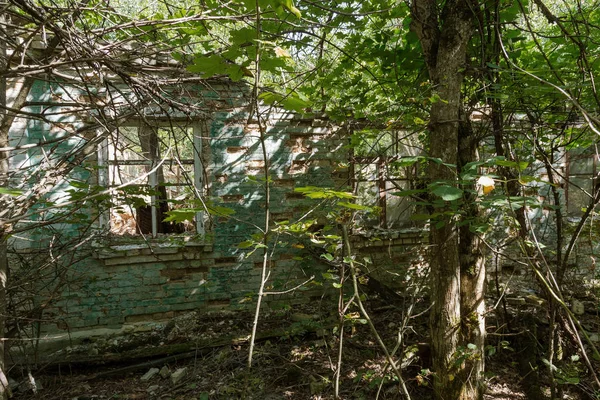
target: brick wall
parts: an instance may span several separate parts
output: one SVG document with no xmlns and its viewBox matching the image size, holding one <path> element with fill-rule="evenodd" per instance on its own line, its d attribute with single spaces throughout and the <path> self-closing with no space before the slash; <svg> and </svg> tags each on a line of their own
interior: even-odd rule
<svg viewBox="0 0 600 400">
<path fill-rule="evenodd" d="M 425 247 L 428 241 L 428 231 L 420 228 L 411 228 L 409 229 L 393 230 L 377 232 L 368 232 L 352 236 L 351 244 L 359 260 L 366 258 L 370 261 L 363 268 L 368 275 L 376 279 L 392 289 L 402 290 L 419 276 L 426 272 L 425 253 Z"/>
<path fill-rule="evenodd" d="M 82 259 L 70 262 L 58 286 L 46 279 L 31 281 L 30 286 L 38 285 L 34 302 L 45 307 L 39 328 L 42 334 L 72 333 L 78 331 L 101 331 L 106 328 L 119 329 L 126 325 L 141 322 L 163 321 L 192 310 L 240 309 L 254 307 L 262 269 L 262 249 L 248 257 L 249 250 L 237 246 L 260 231 L 265 216 L 264 160 L 256 121 L 248 121 L 247 87 L 222 81 L 217 81 L 188 90 L 210 116 L 203 149 L 208 185 L 208 197 L 218 205 L 236 211 L 230 218 L 213 216 L 204 237 L 166 236 L 144 240 L 139 237 L 105 237 L 77 249 Z M 306 186 L 328 187 L 338 190 L 348 190 L 348 134 L 322 115 L 302 115 L 282 110 L 272 110 L 266 117 L 265 140 L 271 184 L 270 210 L 273 221 L 296 220 L 318 203 L 295 192 L 294 188 Z M 368 237 L 356 237 L 353 244 L 362 256 L 373 260 L 368 272 L 388 282 L 400 279 L 388 271 L 410 268 L 410 261 L 407 249 L 415 247 L 423 237 L 420 231 L 403 231 L 389 234 L 378 240 Z M 319 280 L 328 267 L 302 249 L 290 237 L 282 237 L 269 260 L 269 292 L 283 292 L 295 287 L 313 275 Z M 309 302 L 321 297 L 327 285 L 309 284 L 293 292 L 265 297 L 265 307 Z M 34 232 L 36 243 L 15 243 L 21 257 L 34 247 L 44 249 L 49 243 L 42 232 Z M 11 134 L 16 138 L 26 137 L 29 130 L 40 127 L 24 120 Z M 44 89 L 38 85 L 34 96 L 45 98 Z M 65 225 L 64 230 L 76 229 Z"/>
<path fill-rule="evenodd" d="M 205 237 L 162 237 L 145 241 L 134 237 L 108 237 L 84 248 L 92 255 L 69 266 L 67 282 L 58 296 L 51 285 L 39 291 L 36 302 L 43 305 L 51 295 L 53 299 L 46 308 L 41 331 L 46 333 L 104 328 L 119 328 L 124 324 L 165 319 L 189 310 L 235 309 L 253 306 L 260 282 L 262 250 L 247 258 L 248 250 L 240 249 L 238 244 L 250 238 L 264 223 L 265 205 L 263 168 L 264 164 L 257 123 L 248 120 L 247 90 L 244 86 L 223 82 L 212 82 L 209 86 L 198 87 L 189 92 L 202 93 L 196 97 L 210 110 L 209 137 L 204 139 L 207 178 L 209 182 L 209 196 L 219 205 L 236 211 L 232 218 L 214 217 Z M 347 169 L 341 166 L 348 159 L 344 146 L 348 140 L 344 132 L 322 116 L 302 115 L 275 109 L 266 119 L 266 142 L 270 171 L 272 220 L 295 220 L 316 203 L 294 193 L 294 187 L 311 185 L 347 189 Z M 271 272 L 269 287 L 274 291 L 286 290 L 307 279 L 307 270 L 318 268 L 313 261 L 300 259 L 297 249 L 282 246 L 274 252 L 269 264 Z M 287 296 L 286 301 L 308 301 L 322 291 L 304 288 Z M 266 303 L 282 301 L 282 295 L 266 298 Z M 30 129 L 25 122 L 21 132 L 12 132 L 15 137 Z"/>
</svg>

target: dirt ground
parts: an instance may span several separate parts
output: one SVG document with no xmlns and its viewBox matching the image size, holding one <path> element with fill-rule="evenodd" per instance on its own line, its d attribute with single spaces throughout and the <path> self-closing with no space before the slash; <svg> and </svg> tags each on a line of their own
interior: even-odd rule
<svg viewBox="0 0 600 400">
<path fill-rule="evenodd" d="M 10 372 L 16 399 L 78 400 L 107 399 L 158 399 L 169 400 L 242 399 L 333 399 L 339 344 L 335 307 L 319 304 L 263 313 L 259 325 L 259 339 L 254 353 L 252 369 L 247 369 L 248 338 L 252 325 L 251 312 L 199 314 L 191 313 L 177 318 L 158 331 L 148 333 L 153 339 L 148 341 L 148 348 L 183 343 L 192 344 L 191 350 L 179 355 L 171 353 L 119 363 L 53 363 L 30 370 L 15 366 Z M 343 346 L 342 371 L 339 383 L 339 394 L 342 399 L 402 399 L 397 379 L 386 365 L 386 360 L 364 320 L 355 313 L 346 319 Z M 397 342 L 402 321 L 407 321 L 403 333 L 403 375 L 412 399 L 432 399 L 427 346 L 420 344 L 427 342 L 428 326 L 426 301 L 417 302 L 412 318 L 406 320 L 403 311 L 374 298 L 369 304 L 370 315 L 388 348 L 393 349 Z M 523 332 L 523 327 L 515 325 L 511 332 L 502 329 L 504 323 L 491 308 L 487 319 L 489 336 L 486 351 L 487 400 L 504 400 L 527 399 L 525 388 L 532 378 L 519 371 L 519 361 L 526 355 L 518 347 L 515 332 Z M 590 377 L 576 350 L 565 344 L 565 357 L 570 361 L 571 381 L 565 378 L 566 365 L 562 371 L 564 399 L 595 399 Z M 536 314 L 536 305 L 520 304 L 517 309 L 509 310 L 517 322 L 524 313 Z M 547 396 L 549 389 L 543 372 L 545 367 L 541 362 L 534 370 L 541 371 L 535 382 Z M 597 315 L 589 315 L 587 325 L 600 326 Z M 494 298 L 489 298 L 489 305 L 495 305 Z M 193 349 L 194 341 L 203 344 Z M 538 334 L 543 335 L 543 322 Z M 543 339 L 537 342 L 543 349 Z"/>
</svg>

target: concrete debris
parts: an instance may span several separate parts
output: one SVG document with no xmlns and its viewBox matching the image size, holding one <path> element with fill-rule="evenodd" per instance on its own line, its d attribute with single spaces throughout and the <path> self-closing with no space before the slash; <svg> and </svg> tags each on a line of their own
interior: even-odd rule
<svg viewBox="0 0 600 400">
<path fill-rule="evenodd" d="M 156 391 L 160 388 L 159 385 L 150 385 L 146 390 L 150 395 L 155 394 Z"/>
<path fill-rule="evenodd" d="M 171 381 L 174 385 L 181 381 L 185 376 L 187 373 L 187 368 L 183 367 L 185 368 L 180 368 L 175 371 L 171 376 Z"/>
<path fill-rule="evenodd" d="M 146 382 L 150 380 L 160 372 L 161 371 L 157 368 L 152 368 L 146 372 L 141 378 L 141 381 Z"/>
<path fill-rule="evenodd" d="M 170 377 L 171 376 L 171 372 L 169 368 L 166 365 L 162 367 L 160 371 L 160 376 L 164 379 L 166 379 Z"/>
</svg>

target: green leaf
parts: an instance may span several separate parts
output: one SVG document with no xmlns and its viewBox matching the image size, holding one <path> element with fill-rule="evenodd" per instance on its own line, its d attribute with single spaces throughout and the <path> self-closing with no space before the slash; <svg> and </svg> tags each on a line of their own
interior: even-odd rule
<svg viewBox="0 0 600 400">
<path fill-rule="evenodd" d="M 167 222 L 171 222 L 180 223 L 186 221 L 192 221 L 199 210 L 193 209 L 175 209 L 167 212 L 166 214 L 169 215 L 162 221 Z"/>
<path fill-rule="evenodd" d="M 226 207 L 218 206 L 210 204 L 207 204 L 207 209 L 209 213 L 209 214 L 213 215 L 222 216 L 229 216 L 235 214 L 235 210 Z"/>
<path fill-rule="evenodd" d="M 441 185 L 432 189 L 432 193 L 440 197 L 445 201 L 452 201 L 460 199 L 463 195 L 463 190 L 452 186 Z"/>
<path fill-rule="evenodd" d="M 269 71 L 275 73 L 280 73 L 281 69 L 286 70 L 290 69 L 284 58 L 278 56 L 270 57 L 265 55 L 261 58 L 260 63 L 261 69 L 264 71 Z M 288 97 L 282 95 L 280 99 L 276 102 L 282 105 L 285 109 L 291 109 L 295 111 L 302 112 L 302 110 L 299 111 L 291 107 L 299 107 L 296 100 L 300 100 L 298 96 L 289 95 Z M 303 101 L 302 108 L 306 108 L 308 105 L 308 103 Z M 296 99 L 288 101 L 287 97 Z"/>
<path fill-rule="evenodd" d="M 425 158 L 421 156 L 416 156 L 414 157 L 403 157 L 401 158 L 397 161 L 393 162 L 393 165 L 399 167 L 406 167 L 414 165 L 417 162 Z"/>
<path fill-rule="evenodd" d="M 440 94 L 434 93 L 429 99 L 429 101 L 433 104 L 439 102 L 441 102 L 445 104 L 448 104 L 448 101 L 443 99 L 438 95 Z"/>
<path fill-rule="evenodd" d="M 291 95 L 282 99 L 282 104 L 284 108 L 298 112 L 302 112 L 311 105 L 296 95 Z"/>
<path fill-rule="evenodd" d="M 561 383 L 566 384 L 578 385 L 580 382 L 580 381 L 579 377 L 575 376 L 564 376 L 558 378 L 559 382 L 562 381 Z"/>
<path fill-rule="evenodd" d="M 285 95 L 271 91 L 267 91 L 260 94 L 259 98 L 269 105 L 280 105 L 286 109 L 302 113 L 304 109 L 309 107 L 311 105 L 304 100 L 300 98 L 298 94 L 294 92 L 290 92 Z M 276 62 L 281 62 L 281 59 L 277 58 L 272 59 L 275 60 L 280 60 Z"/>
<path fill-rule="evenodd" d="M 284 0 L 283 3 L 284 7 L 293 14 L 299 19 L 301 18 L 301 12 L 294 6 L 293 1 L 294 0 Z"/>
<path fill-rule="evenodd" d="M 412 214 L 410 217 L 411 220 L 416 221 L 426 221 L 430 219 L 434 218 L 440 215 L 439 213 L 436 213 L 432 214 Z"/>
<path fill-rule="evenodd" d="M 528 167 L 529 163 L 524 161 L 516 162 L 517 161 L 506 160 L 504 156 L 499 156 L 488 160 L 487 164 L 502 166 L 510 168 L 515 168 L 520 171 L 524 170 Z"/>
<path fill-rule="evenodd" d="M 239 243 L 237 247 L 241 249 L 244 249 L 252 247 L 254 244 L 254 242 L 252 241 L 244 241 L 240 243 Z"/>
<path fill-rule="evenodd" d="M 187 67 L 188 71 L 194 73 L 198 73 L 205 77 L 211 77 L 216 75 L 223 74 L 223 72 L 226 67 L 226 63 L 225 59 L 218 55 L 212 55 L 207 57 L 202 55 L 195 57 L 193 64 Z"/>
<path fill-rule="evenodd" d="M 518 180 L 522 185 L 524 185 L 531 182 L 543 182 L 543 180 L 541 178 L 533 176 L 525 175 L 521 175 Z"/>
<path fill-rule="evenodd" d="M 333 255 L 332 255 L 328 253 L 324 253 L 319 257 L 326 259 L 326 260 L 332 262 L 334 258 Z"/>
<path fill-rule="evenodd" d="M 323 278 L 329 280 L 335 280 L 340 278 L 331 273 L 327 272 L 328 273 L 322 273 Z"/>
<path fill-rule="evenodd" d="M 235 64 L 231 64 L 227 66 L 225 70 L 226 74 L 230 77 L 232 81 L 236 82 L 240 81 L 243 77 L 245 73 L 245 69 L 240 66 Z"/>
<path fill-rule="evenodd" d="M 257 36 L 256 34 L 256 30 L 248 27 L 244 27 L 236 30 L 229 31 L 232 43 L 239 46 L 240 45 L 248 43 L 252 43 Z"/>
<path fill-rule="evenodd" d="M 69 180 L 69 185 L 75 188 L 80 189 L 86 189 L 90 187 L 90 184 L 86 182 L 77 181 L 75 180 L 71 180 L 70 182 Z"/>
<path fill-rule="evenodd" d="M 23 191 L 22 190 L 14 189 L 6 187 L 0 187 L 0 195 L 18 196 L 22 194 L 23 194 Z"/>
<path fill-rule="evenodd" d="M 331 189 L 327 188 L 318 187 L 312 186 L 307 186 L 305 187 L 298 187 L 294 189 L 295 192 L 302 193 L 307 197 L 313 199 L 330 199 L 334 198 L 343 199 L 351 199 L 355 197 L 355 196 L 348 192 L 335 191 Z"/>
<path fill-rule="evenodd" d="M 368 211 L 372 210 L 372 207 L 352 203 L 344 202 L 338 202 L 337 205 L 346 208 L 354 210 L 364 211 Z"/>
</svg>

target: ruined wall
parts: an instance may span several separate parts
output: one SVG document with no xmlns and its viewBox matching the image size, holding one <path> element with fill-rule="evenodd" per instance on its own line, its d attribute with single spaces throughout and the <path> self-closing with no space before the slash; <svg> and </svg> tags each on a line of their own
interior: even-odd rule
<svg viewBox="0 0 600 400">
<path fill-rule="evenodd" d="M 63 259 L 64 270 L 49 262 L 44 274 L 25 277 L 31 294 L 26 303 L 35 313 L 29 315 L 40 320 L 37 333 L 42 339 L 70 345 L 75 337 L 88 338 L 90 334 L 125 333 L 134 325 L 139 326 L 165 321 L 191 311 L 250 309 L 254 307 L 262 269 L 262 248 L 248 257 L 251 248 L 243 248 L 239 244 L 252 238 L 265 223 L 264 161 L 257 122 L 248 120 L 248 93 L 245 86 L 222 81 L 214 81 L 207 85 L 189 88 L 186 95 L 197 100 L 205 111 L 197 116 L 208 122 L 209 129 L 203 140 L 206 178 L 208 185 L 207 199 L 234 212 L 231 216 L 212 216 L 206 225 L 206 235 L 163 235 L 153 238 L 130 235 L 116 236 L 100 230 L 92 235 L 93 239 L 73 251 L 73 257 Z M 272 110 L 266 117 L 265 139 L 270 175 L 272 225 L 285 220 L 293 222 L 319 203 L 293 191 L 297 187 L 313 186 L 349 190 L 347 132 L 321 115 L 302 115 L 282 110 Z M 292 292 L 264 297 L 265 308 L 318 301 L 333 286 L 322 277 L 330 267 L 320 261 L 318 245 L 312 254 L 293 237 L 272 235 L 279 243 L 269 260 L 270 277 L 267 287 L 270 292 L 285 292 L 314 276 L 315 281 Z M 352 243 L 360 257 L 372 260 L 366 271 L 384 282 L 404 285 L 404 274 L 410 267 L 414 248 L 422 240 L 422 231 L 404 231 L 380 237 L 356 237 Z M 27 259 L 33 266 L 47 255 L 51 238 L 41 230 L 13 240 L 15 266 Z M 32 121 L 21 121 L 11 133 L 15 143 L 25 144 L 28 137 L 50 139 L 53 127 Z M 95 160 L 90 157 L 88 168 L 79 172 L 78 179 L 94 179 Z M 32 97 L 45 98 L 50 96 L 48 84 L 37 85 Z M 52 195 L 59 198 L 74 187 L 66 184 Z M 102 210 L 91 208 L 83 212 L 94 218 L 103 214 Z M 64 224 L 61 231 L 77 230 L 84 225 Z M 77 129 L 78 121 L 71 120 L 72 129 Z M 32 153 L 19 160 L 40 156 Z M 65 88 L 52 88 L 54 95 Z M 319 212 L 314 212 L 310 218 L 319 218 Z M 19 287 L 15 293 L 24 293 Z"/>
<path fill-rule="evenodd" d="M 248 119 L 247 92 L 245 87 L 227 82 L 212 82 L 209 86 L 196 88 L 207 107 L 212 111 L 209 115 L 210 136 L 203 139 L 210 163 L 205 166 L 209 189 L 208 197 L 217 205 L 235 211 L 230 217 L 213 216 L 204 237 L 165 235 L 155 239 L 132 236 L 108 236 L 78 250 L 89 255 L 70 266 L 60 293 L 56 293 L 51 285 L 39 290 L 36 301 L 41 304 L 51 301 L 45 306 L 41 334 L 103 328 L 119 329 L 124 325 L 143 321 L 164 320 L 191 310 L 236 309 L 253 306 L 260 281 L 262 249 L 247 258 L 248 249 L 238 248 L 264 225 L 265 200 L 263 167 L 264 163 L 257 125 Z M 293 188 L 312 185 L 346 190 L 348 182 L 345 146 L 348 140 L 343 130 L 322 117 L 275 110 L 266 117 L 266 142 L 271 182 L 270 209 L 273 221 L 295 220 L 316 203 L 295 192 Z M 285 291 L 315 275 L 323 266 L 310 257 L 300 258 L 299 251 L 288 243 L 275 250 L 269 266 L 270 270 L 269 291 Z M 286 296 L 286 302 L 311 302 L 311 297 L 322 295 L 322 287 L 309 286 Z M 282 295 L 266 297 L 266 304 L 282 302 Z M 25 255 L 29 247 L 21 243 L 19 247 Z M 25 124 L 19 127 L 28 133 L 29 127 Z M 34 245 L 39 248 L 45 245 L 43 240 Z M 23 130 L 12 135 L 24 137 Z"/>
<path fill-rule="evenodd" d="M 64 325 L 71 328 L 118 327 L 125 323 L 165 319 L 185 311 L 227 308 L 232 309 L 247 307 L 253 303 L 260 283 L 261 264 L 260 259 L 261 250 L 254 256 L 246 258 L 248 250 L 237 247 L 258 231 L 254 225 L 262 226 L 264 218 L 264 190 L 261 180 L 248 180 L 248 175 L 260 179 L 263 162 L 255 128 L 246 126 L 243 114 L 238 117 L 223 113 L 216 116 L 211 129 L 211 142 L 212 162 L 210 166 L 211 195 L 220 199 L 219 205 L 236 211 L 231 218 L 217 217 L 204 239 L 194 238 L 182 243 L 164 238 L 144 242 L 121 244 L 98 248 L 94 258 L 85 261 L 78 269 L 82 271 L 78 279 L 77 289 L 66 293 L 64 298 L 55 303 L 55 307 L 64 317 Z M 271 212 L 275 220 L 298 218 L 313 202 L 297 196 L 293 191 L 294 187 L 309 185 L 336 187 L 343 185 L 345 176 L 343 171 L 336 175 L 335 149 L 344 143 L 343 134 L 322 120 L 281 113 L 274 116 L 268 129 L 268 145 L 272 175 Z M 272 290 L 285 290 L 308 278 L 306 260 L 294 260 L 298 251 L 283 247 L 274 254 L 270 264 Z M 321 290 L 297 292 L 297 301 L 311 301 L 310 295 L 319 295 Z M 280 300 L 277 296 L 267 298 L 267 303 Z"/>
</svg>

